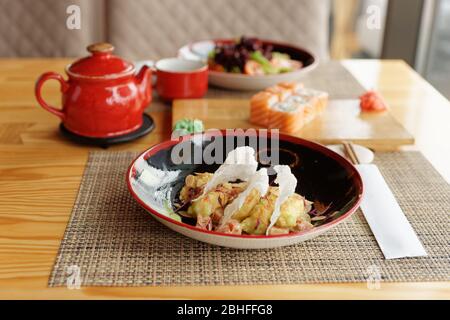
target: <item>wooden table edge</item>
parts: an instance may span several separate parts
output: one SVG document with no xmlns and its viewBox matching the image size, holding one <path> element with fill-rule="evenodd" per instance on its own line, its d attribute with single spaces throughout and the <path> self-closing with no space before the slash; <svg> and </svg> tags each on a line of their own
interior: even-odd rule
<svg viewBox="0 0 450 320">
<path fill-rule="evenodd" d="M 446 300 L 450 299 L 450 282 L 381 282 L 379 289 L 369 289 L 366 283 L 330 283 L 308 284 L 278 285 L 259 285 L 195 286 L 171 286 L 111 287 L 89 286 L 78 289 L 69 289 L 65 287 L 57 287 L 41 289 L 0 289 L 0 299 L 119 299 L 196 299 L 209 300 L 222 299 L 226 300 L 235 299 L 266 300 L 276 299 L 287 300 L 311 300 L 322 299 L 331 300 L 335 299 L 352 300 L 389 300 L 398 299 L 402 300 L 419 299 L 439 299 Z"/>
</svg>

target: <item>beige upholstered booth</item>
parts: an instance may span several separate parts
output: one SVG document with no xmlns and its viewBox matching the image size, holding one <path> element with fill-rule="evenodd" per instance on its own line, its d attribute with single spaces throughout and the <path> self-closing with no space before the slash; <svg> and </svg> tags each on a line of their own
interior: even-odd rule
<svg viewBox="0 0 450 320">
<path fill-rule="evenodd" d="M 309 48 L 322 57 L 326 57 L 328 50 L 328 29 L 329 9 L 327 0 L 211 0 L 138 0 L 132 1 L 110 0 L 108 4 L 107 12 L 109 40 L 115 44 L 120 54 L 134 58 L 156 58 L 164 56 L 172 56 L 176 53 L 176 49 L 190 41 L 212 38 L 235 37 L 245 34 L 292 42 Z"/>
<path fill-rule="evenodd" d="M 190 41 L 212 38 L 235 37 L 245 34 L 271 39 L 291 42 L 310 49 L 322 58 L 328 58 L 329 0 L 139 0 L 0 0 L 0 56 L 75 56 L 84 55 L 87 44 L 97 41 L 108 41 L 115 45 L 117 53 L 129 59 L 156 59 L 161 57 L 177 55 L 177 48 Z M 81 28 L 77 30 L 69 30 L 66 26 L 66 20 L 69 15 L 66 11 L 67 7 L 74 4 L 81 8 Z"/>
<path fill-rule="evenodd" d="M 73 56 L 77 56 L 86 54 L 85 47 L 90 43 L 104 40 L 105 35 L 104 22 L 104 0 L 0 0 L 0 56 L 5 57 Z M 66 27 L 66 20 L 69 15 L 66 11 L 69 5 L 78 5 L 81 12 L 81 28 L 70 30 Z"/>
</svg>

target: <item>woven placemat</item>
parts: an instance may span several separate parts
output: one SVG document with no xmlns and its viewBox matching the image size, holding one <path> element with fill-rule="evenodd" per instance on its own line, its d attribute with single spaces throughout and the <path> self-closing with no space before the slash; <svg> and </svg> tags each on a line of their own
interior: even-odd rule
<svg viewBox="0 0 450 320">
<path fill-rule="evenodd" d="M 49 282 L 49 286 L 65 285 L 69 266 L 79 266 L 82 285 L 90 286 L 201 285 L 286 284 L 343 282 L 364 282 L 374 269 L 379 271 L 382 281 L 450 281 L 450 238 L 449 233 L 450 187 L 421 154 L 416 152 L 381 153 L 376 155 L 376 162 L 428 253 L 428 257 L 385 260 L 361 212 L 357 212 L 353 217 L 322 236 L 298 245 L 274 249 L 260 250 L 240 250 L 218 247 L 195 241 L 173 232 L 149 216 L 129 195 L 125 183 L 125 171 L 136 154 L 121 152 L 92 152 L 89 157 L 75 204 Z"/>
<path fill-rule="evenodd" d="M 343 66 L 341 62 L 331 60 L 319 64 L 317 68 L 305 75 L 305 77 L 300 80 L 307 87 L 325 91 L 329 93 L 331 99 L 356 99 L 365 92 L 365 90 L 352 74 Z M 210 86 L 205 97 L 206 98 L 246 99 L 255 94 L 255 91 L 242 91 L 228 90 Z M 155 93 L 154 99 L 150 107 L 149 111 L 158 111 L 170 109 L 170 103 L 162 101 Z"/>
</svg>

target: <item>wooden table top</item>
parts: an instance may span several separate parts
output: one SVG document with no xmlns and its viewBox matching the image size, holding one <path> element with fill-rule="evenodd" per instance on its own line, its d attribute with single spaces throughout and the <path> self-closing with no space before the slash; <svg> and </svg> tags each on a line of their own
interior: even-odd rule
<svg viewBox="0 0 450 320">
<path fill-rule="evenodd" d="M 48 288 L 47 283 L 75 198 L 90 148 L 73 144 L 63 139 L 58 132 L 58 119 L 39 107 L 34 97 L 34 82 L 41 73 L 52 70 L 62 72 L 69 59 L 0 59 L 0 265 L 0 299 L 56 298 L 60 299 L 83 298 L 159 298 L 234 299 L 238 298 L 317 299 L 339 298 L 344 299 L 378 298 L 382 299 L 407 298 L 450 298 L 450 283 L 443 282 L 425 283 L 382 283 L 380 290 L 369 290 L 365 283 L 252 286 L 240 286 L 238 290 L 232 286 L 200 287 L 133 287 L 127 288 L 83 287 L 77 291 L 64 288 Z M 349 60 L 343 62 L 366 87 L 378 89 L 386 99 L 394 116 L 416 139 L 416 148 L 420 150 L 446 179 L 450 182 L 450 124 L 450 103 L 402 61 Z M 171 115 L 170 108 L 155 110 L 150 112 L 157 124 L 153 133 L 135 142 L 112 147 L 108 150 L 143 150 L 169 136 L 171 129 Z M 44 97 L 56 106 L 60 103 L 59 84 L 51 81 L 44 87 Z"/>
</svg>

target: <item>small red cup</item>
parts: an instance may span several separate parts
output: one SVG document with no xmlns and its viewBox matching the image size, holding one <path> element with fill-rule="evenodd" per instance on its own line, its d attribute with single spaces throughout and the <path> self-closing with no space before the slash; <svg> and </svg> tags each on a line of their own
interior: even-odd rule
<svg viewBox="0 0 450 320">
<path fill-rule="evenodd" d="M 155 86 L 159 96 L 165 100 L 200 98 L 204 96 L 208 87 L 208 68 L 207 64 L 201 61 L 187 60 L 176 58 L 168 58 L 157 61 L 153 68 L 156 70 L 156 82 Z"/>
</svg>

